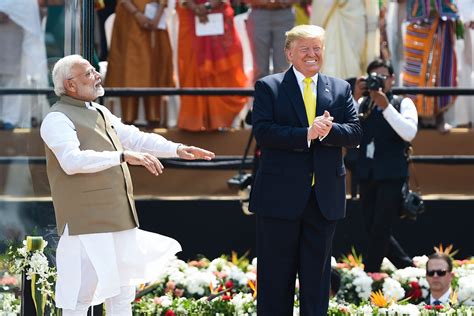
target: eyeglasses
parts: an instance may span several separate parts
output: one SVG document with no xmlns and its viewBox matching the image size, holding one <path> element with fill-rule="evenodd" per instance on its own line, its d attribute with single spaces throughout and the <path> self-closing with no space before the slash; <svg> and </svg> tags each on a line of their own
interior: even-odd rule
<svg viewBox="0 0 474 316">
<path fill-rule="evenodd" d="M 427 270 L 426 273 L 427 276 L 432 277 L 436 274 L 437 276 L 442 277 L 446 275 L 447 271 L 445 270 Z"/>
<path fill-rule="evenodd" d="M 98 72 L 93 68 L 92 68 L 85 72 L 85 73 L 74 76 L 67 79 L 67 80 L 71 80 L 80 76 L 84 75 L 89 79 L 90 79 L 94 78 L 96 74 L 101 74 Z"/>
</svg>

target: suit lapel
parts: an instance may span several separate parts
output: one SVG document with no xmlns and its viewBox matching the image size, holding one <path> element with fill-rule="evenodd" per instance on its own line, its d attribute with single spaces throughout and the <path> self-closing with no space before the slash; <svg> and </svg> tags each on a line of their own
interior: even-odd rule
<svg viewBox="0 0 474 316">
<path fill-rule="evenodd" d="M 282 83 L 282 86 L 296 112 L 298 118 L 302 126 L 308 127 L 308 121 L 307 117 L 303 98 L 295 75 L 292 67 L 285 73 Z"/>
<path fill-rule="evenodd" d="M 317 93 L 317 99 L 316 116 L 320 116 L 323 115 L 324 111 L 329 109 L 329 105 L 330 105 L 332 101 L 332 97 L 331 92 L 329 88 L 328 81 L 326 76 L 320 73 L 318 76 Z"/>
</svg>

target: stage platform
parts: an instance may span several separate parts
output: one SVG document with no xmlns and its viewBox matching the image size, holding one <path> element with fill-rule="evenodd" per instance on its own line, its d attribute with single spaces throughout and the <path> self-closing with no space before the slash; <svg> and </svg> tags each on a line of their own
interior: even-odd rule
<svg viewBox="0 0 474 316">
<path fill-rule="evenodd" d="M 144 168 L 131 166 L 131 172 L 134 183 L 135 195 L 142 199 L 164 198 L 169 199 L 192 198 L 235 198 L 239 195 L 236 190 L 228 187 L 227 180 L 236 174 L 236 170 L 206 170 L 166 168 L 164 173 L 157 177 L 151 175 Z M 424 164 L 416 163 L 415 167 L 422 194 L 429 199 L 463 199 L 474 195 L 474 164 L 468 165 L 456 165 Z M 0 197 L 8 197 L 41 198 L 50 196 L 49 187 L 46 176 L 45 165 L 41 163 L 27 164 L 4 164 L 0 165 Z M 250 130 L 240 130 L 217 132 L 192 133 L 174 129 L 157 129 L 156 132 L 173 141 L 199 146 L 214 151 L 217 156 L 235 156 L 242 155 L 249 136 Z M 415 155 L 474 155 L 474 129 L 453 129 L 450 133 L 442 134 L 435 130 L 421 130 L 413 142 Z M 37 129 L 27 130 L 17 129 L 12 132 L 0 131 L 0 156 L 9 157 L 19 156 L 30 157 L 44 157 L 44 149 Z M 350 173 L 346 184 L 350 185 Z M 16 187 L 22 190 L 11 189 Z"/>
</svg>

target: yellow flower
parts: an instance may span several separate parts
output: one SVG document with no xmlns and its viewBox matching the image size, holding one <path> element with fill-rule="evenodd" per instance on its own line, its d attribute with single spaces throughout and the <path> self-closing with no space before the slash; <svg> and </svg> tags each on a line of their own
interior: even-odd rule
<svg viewBox="0 0 474 316">
<path fill-rule="evenodd" d="M 388 299 L 390 298 L 384 296 L 381 290 L 377 290 L 379 291 L 373 292 L 371 293 L 370 297 L 372 304 L 378 307 L 383 308 L 390 306 L 395 300 L 392 298 L 393 299 Z"/>
<path fill-rule="evenodd" d="M 437 254 L 443 254 L 447 255 L 452 258 L 454 257 L 454 255 L 458 253 L 458 250 L 454 250 L 453 252 L 453 245 L 451 244 L 445 248 L 444 248 L 442 244 L 440 242 L 439 247 L 433 247 Z"/>
<path fill-rule="evenodd" d="M 358 255 L 355 250 L 353 246 L 351 249 L 351 253 L 347 255 L 343 255 L 342 258 L 342 262 L 346 264 L 349 268 L 359 267 L 362 269 L 364 269 L 364 267 L 362 255 Z"/>
<path fill-rule="evenodd" d="M 449 301 L 451 305 L 456 305 L 458 302 L 458 295 L 457 291 L 452 291 L 451 295 L 450 296 Z"/>
<path fill-rule="evenodd" d="M 234 265 L 238 265 L 239 259 L 237 255 L 237 252 L 233 251 L 232 252 L 231 257 L 231 261 Z"/>
<path fill-rule="evenodd" d="M 257 294 L 256 282 L 252 281 L 253 280 L 248 280 L 248 285 L 253 292 L 253 298 L 256 298 Z"/>
</svg>

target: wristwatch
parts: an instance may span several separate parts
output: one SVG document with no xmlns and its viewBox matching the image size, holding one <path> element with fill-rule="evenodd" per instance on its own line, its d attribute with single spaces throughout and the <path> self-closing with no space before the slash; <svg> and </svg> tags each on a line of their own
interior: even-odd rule
<svg viewBox="0 0 474 316">
<path fill-rule="evenodd" d="M 125 161 L 125 155 L 123 150 L 120 155 L 120 163 L 124 163 Z"/>
</svg>

